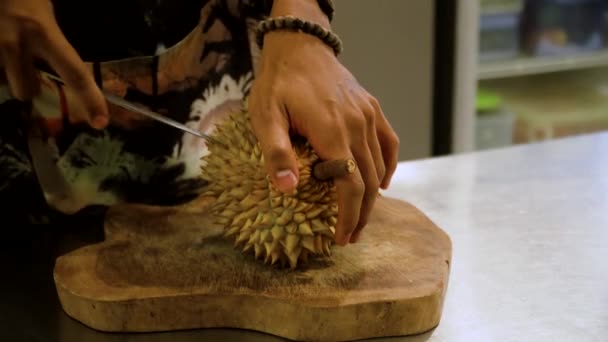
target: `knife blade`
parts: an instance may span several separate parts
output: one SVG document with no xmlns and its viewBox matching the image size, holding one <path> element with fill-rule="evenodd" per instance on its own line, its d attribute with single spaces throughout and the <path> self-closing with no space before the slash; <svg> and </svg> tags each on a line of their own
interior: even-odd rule
<svg viewBox="0 0 608 342">
<path fill-rule="evenodd" d="M 46 201 L 55 204 L 69 203 L 68 199 L 72 197 L 72 191 L 57 162 L 57 151 L 46 140 L 40 128 L 32 118 L 32 112 L 31 105 L 22 107 L 22 117 L 25 119 L 27 127 L 27 145 L 31 158 L 32 168 L 42 190 Z M 56 207 L 55 209 L 61 209 Z"/>
<path fill-rule="evenodd" d="M 139 113 L 160 122 L 178 129 L 209 141 L 216 141 L 213 137 L 204 133 L 186 126 L 172 119 L 137 105 L 122 98 L 116 95 L 108 93 L 103 91 L 104 96 L 109 102 L 128 110 Z"/>
</svg>

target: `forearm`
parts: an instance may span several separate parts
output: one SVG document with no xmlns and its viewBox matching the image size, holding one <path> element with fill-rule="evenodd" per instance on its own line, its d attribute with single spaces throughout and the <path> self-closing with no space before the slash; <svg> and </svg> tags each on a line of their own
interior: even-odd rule
<svg viewBox="0 0 608 342">
<path fill-rule="evenodd" d="M 286 16 L 288 15 L 300 18 L 301 19 L 317 23 L 327 29 L 331 29 L 330 21 L 326 14 L 320 8 L 317 0 L 274 0 L 271 12 L 270 17 Z"/>
</svg>

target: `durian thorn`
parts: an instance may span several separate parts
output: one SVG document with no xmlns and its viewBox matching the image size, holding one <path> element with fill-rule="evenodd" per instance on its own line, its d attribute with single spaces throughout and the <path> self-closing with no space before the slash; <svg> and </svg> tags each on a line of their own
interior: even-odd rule
<svg viewBox="0 0 608 342">
<path fill-rule="evenodd" d="M 331 240 L 327 239 L 329 240 L 325 240 L 323 244 L 323 248 L 324 254 L 328 256 L 331 255 L 330 246 Z"/>
<path fill-rule="evenodd" d="M 265 264 L 269 264 L 271 260 L 271 258 L 270 254 L 266 254 L 264 258 L 264 262 Z"/>
<path fill-rule="evenodd" d="M 247 242 L 244 247 L 242 251 L 244 253 L 250 250 L 253 246 L 253 244 L 248 242 Z"/>
<path fill-rule="evenodd" d="M 238 233 L 240 229 L 240 227 L 238 226 L 233 226 L 229 228 L 224 235 L 225 237 L 229 237 L 234 235 Z"/>
<path fill-rule="evenodd" d="M 301 249 L 302 248 L 298 247 L 296 248 L 290 252 L 287 253 L 287 256 L 289 260 L 290 267 L 291 269 L 295 269 L 297 267 L 298 259 L 300 255 L 301 251 Z"/>
<path fill-rule="evenodd" d="M 306 220 L 306 218 L 305 214 L 297 212 L 293 215 L 293 219 L 296 223 L 300 224 Z"/>
<path fill-rule="evenodd" d="M 294 210 L 296 213 L 300 213 L 307 210 L 311 207 L 311 204 L 303 201 L 299 201 L 297 205 L 294 209 Z"/>
<path fill-rule="evenodd" d="M 295 234 L 288 234 L 285 241 L 286 245 L 285 246 L 287 254 L 291 253 L 296 247 L 299 241 L 299 236 Z"/>
<path fill-rule="evenodd" d="M 240 201 L 240 204 L 243 209 L 249 209 L 256 206 L 261 200 L 253 196 L 251 195 L 253 194 L 249 194 Z"/>
<path fill-rule="evenodd" d="M 337 217 L 332 215 L 328 218 L 328 222 L 331 226 L 335 226 L 337 223 Z"/>
<path fill-rule="evenodd" d="M 271 228 L 271 234 L 274 239 L 277 240 L 281 239 L 285 234 L 285 232 L 283 228 L 279 226 L 276 225 Z"/>
<path fill-rule="evenodd" d="M 303 236 L 301 240 L 301 244 L 303 248 L 313 253 L 316 253 L 315 242 L 315 237 L 313 236 Z"/>
<path fill-rule="evenodd" d="M 311 210 L 306 213 L 307 220 L 308 219 L 313 219 L 320 215 L 325 209 L 323 205 L 322 207 L 318 207 Z"/>
<path fill-rule="evenodd" d="M 323 223 L 320 219 L 312 219 L 314 220 L 310 221 L 313 232 L 317 232 L 322 231 L 327 229 L 327 225 Z"/>
<path fill-rule="evenodd" d="M 307 236 L 311 236 L 314 234 L 309 223 L 307 222 L 303 222 L 299 224 L 298 228 L 298 232 L 300 235 Z"/>
<path fill-rule="evenodd" d="M 298 195 L 298 199 L 300 200 L 304 200 L 308 201 L 308 199 L 311 195 L 310 193 L 306 192 L 302 192 Z"/>
<path fill-rule="evenodd" d="M 323 254 L 323 239 L 321 235 L 318 235 L 314 237 L 314 242 L 315 246 L 314 250 L 316 254 Z"/>
<path fill-rule="evenodd" d="M 234 198 L 244 198 L 248 195 L 249 191 L 249 190 L 244 187 L 240 186 L 236 187 L 233 187 L 230 191 L 230 195 Z"/>
<path fill-rule="evenodd" d="M 329 210 L 334 213 L 337 214 L 339 209 L 338 205 L 336 204 L 332 204 L 329 206 Z"/>
<path fill-rule="evenodd" d="M 279 259 L 279 255 L 280 255 L 279 251 L 273 251 L 271 254 L 271 265 L 275 265 L 276 263 Z"/>
<path fill-rule="evenodd" d="M 282 206 L 285 208 L 289 207 L 291 203 L 295 200 L 293 198 L 286 196 L 284 196 L 282 200 Z"/>
<path fill-rule="evenodd" d="M 276 218 L 275 223 L 280 226 L 286 225 L 288 222 L 292 220 L 293 216 L 293 212 L 291 209 L 287 208 L 283 210 L 278 218 Z"/>
<path fill-rule="evenodd" d="M 258 259 L 262 254 L 262 247 L 258 244 L 254 244 L 255 258 Z"/>
<path fill-rule="evenodd" d="M 240 244 L 241 243 L 247 242 L 249 239 L 250 234 L 249 231 L 241 231 L 237 239 L 236 238 L 236 243 Z"/>
<path fill-rule="evenodd" d="M 332 236 L 335 235 L 335 227 L 334 225 L 330 225 L 329 227 L 330 233 L 331 231 Z"/>
<path fill-rule="evenodd" d="M 238 224 L 242 224 L 241 222 L 246 219 L 249 219 L 254 216 L 257 210 L 258 209 L 254 206 L 245 211 L 240 213 L 234 217 L 234 222 Z"/>
<path fill-rule="evenodd" d="M 260 231 L 258 230 L 254 230 L 250 237 L 248 242 L 250 243 L 257 244 L 258 240 L 259 242 Z"/>
<path fill-rule="evenodd" d="M 266 225 L 270 224 L 273 220 L 273 215 L 269 213 L 263 215 L 261 220 L 259 224 L 262 225 Z"/>
<path fill-rule="evenodd" d="M 216 221 L 219 224 L 223 226 L 227 225 L 230 221 L 230 219 L 225 217 L 218 217 Z"/>
<path fill-rule="evenodd" d="M 263 214 L 260 212 L 258 212 L 255 219 L 254 218 L 253 225 L 255 226 L 259 225 L 261 221 L 263 218 Z"/>
<path fill-rule="evenodd" d="M 244 225 L 242 226 L 241 231 L 242 232 L 247 231 L 251 228 L 253 221 L 249 218 L 247 218 Z"/>
<path fill-rule="evenodd" d="M 291 222 L 285 226 L 285 231 L 288 233 L 293 234 L 297 232 L 298 227 L 296 223 L 292 222 Z"/>
<path fill-rule="evenodd" d="M 271 192 L 270 202 L 273 208 L 274 207 L 281 207 L 282 201 L 283 201 L 283 197 L 281 193 L 277 192 L 273 193 Z"/>
<path fill-rule="evenodd" d="M 305 185 L 300 188 L 300 192 L 310 192 L 310 191 L 312 187 L 313 186 L 309 183 Z M 302 174 L 300 174 L 300 180 L 303 181 L 302 176 Z"/>
<path fill-rule="evenodd" d="M 315 193 L 308 198 L 308 201 L 315 203 L 316 203 L 320 202 L 325 195 L 321 192 L 317 192 L 319 193 Z M 326 210 L 324 207 L 322 210 Z"/>
<path fill-rule="evenodd" d="M 267 238 L 270 234 L 270 230 L 269 229 L 265 229 L 260 232 L 260 237 L 259 241 L 263 243 L 264 242 L 266 242 Z"/>
<path fill-rule="evenodd" d="M 272 247 L 273 247 L 271 242 L 265 242 L 264 245 L 265 251 L 267 256 L 269 256 L 270 255 L 272 251 Z"/>
<path fill-rule="evenodd" d="M 330 226 L 326 228 L 328 229 L 318 231 L 317 233 L 324 236 L 329 238 L 333 238 L 335 234 L 335 229 L 333 233 Z"/>
</svg>

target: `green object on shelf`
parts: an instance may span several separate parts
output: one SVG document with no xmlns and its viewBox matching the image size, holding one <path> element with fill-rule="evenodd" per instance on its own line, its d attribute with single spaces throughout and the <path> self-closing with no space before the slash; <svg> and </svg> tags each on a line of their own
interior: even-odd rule
<svg viewBox="0 0 608 342">
<path fill-rule="evenodd" d="M 480 10 L 482 14 L 486 15 L 491 14 L 495 14 L 514 13 L 522 11 L 524 4 L 524 0 L 480 0 Z"/>
<path fill-rule="evenodd" d="M 478 89 L 476 97 L 476 111 L 479 113 L 489 112 L 493 112 L 497 111 L 501 108 L 503 100 L 501 96 L 494 92 L 488 90 L 482 89 Z"/>
</svg>

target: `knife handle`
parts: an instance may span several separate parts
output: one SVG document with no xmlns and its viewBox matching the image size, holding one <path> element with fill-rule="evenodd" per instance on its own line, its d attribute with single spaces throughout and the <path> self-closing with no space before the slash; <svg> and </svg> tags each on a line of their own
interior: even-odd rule
<svg viewBox="0 0 608 342">
<path fill-rule="evenodd" d="M 338 159 L 332 160 L 322 161 L 315 163 L 312 167 L 312 173 L 314 177 L 318 180 L 323 181 L 335 178 L 338 178 L 354 173 L 356 169 L 356 162 L 351 157 L 346 159 Z"/>
</svg>

